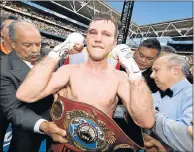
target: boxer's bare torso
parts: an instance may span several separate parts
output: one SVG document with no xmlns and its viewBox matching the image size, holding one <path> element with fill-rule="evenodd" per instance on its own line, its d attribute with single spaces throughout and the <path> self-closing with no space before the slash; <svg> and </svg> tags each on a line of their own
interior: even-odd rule
<svg viewBox="0 0 194 152">
<path fill-rule="evenodd" d="M 59 91 L 59 95 L 60 95 L 74 101 L 83 102 L 91 105 L 101 110 L 107 114 L 108 116 L 112 117 L 113 111 L 115 110 L 117 102 L 116 98 L 117 92 L 118 87 L 120 82 L 120 75 L 123 75 L 123 72 L 116 70 L 110 66 L 108 66 L 106 70 L 99 72 L 93 72 L 88 68 L 86 64 L 82 64 L 78 65 L 71 65 L 71 68 L 69 80 L 67 84 L 64 88 Z"/>
</svg>

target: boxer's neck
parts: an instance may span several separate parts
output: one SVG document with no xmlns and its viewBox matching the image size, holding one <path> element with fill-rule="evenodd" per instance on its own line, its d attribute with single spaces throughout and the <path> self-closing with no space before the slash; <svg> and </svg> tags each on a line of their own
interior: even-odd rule
<svg viewBox="0 0 194 152">
<path fill-rule="evenodd" d="M 103 60 L 99 61 L 97 61 L 91 60 L 90 57 L 86 63 L 86 67 L 90 70 L 92 71 L 90 72 L 96 72 L 94 73 L 102 72 L 106 72 L 108 70 L 109 66 L 107 62 L 107 58 Z"/>
</svg>

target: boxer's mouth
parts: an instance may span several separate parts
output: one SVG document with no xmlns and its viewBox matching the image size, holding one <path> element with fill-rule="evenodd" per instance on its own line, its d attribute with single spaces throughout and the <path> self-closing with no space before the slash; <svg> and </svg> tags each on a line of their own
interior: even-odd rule
<svg viewBox="0 0 194 152">
<path fill-rule="evenodd" d="M 98 48 L 103 49 L 103 47 L 101 46 L 93 46 L 93 48 Z"/>
</svg>

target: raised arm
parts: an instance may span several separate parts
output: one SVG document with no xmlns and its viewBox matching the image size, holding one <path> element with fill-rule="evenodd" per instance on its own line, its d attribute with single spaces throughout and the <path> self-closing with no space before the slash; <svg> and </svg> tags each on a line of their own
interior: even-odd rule
<svg viewBox="0 0 194 152">
<path fill-rule="evenodd" d="M 16 93 L 16 97 L 20 100 L 26 102 L 34 102 L 39 100 L 51 94 L 52 94 L 58 90 L 62 87 L 68 82 L 71 69 L 72 65 L 63 66 L 59 68 L 56 72 L 53 72 L 57 63 L 57 61 L 51 58 L 47 57 L 45 57 L 41 62 L 31 69 L 27 76 L 23 82 L 20 86 Z"/>
<path fill-rule="evenodd" d="M 131 115 L 136 124 L 144 128 L 151 128 L 154 124 L 153 100 L 151 94 L 151 93 L 141 74 L 141 72 L 138 66 L 133 58 L 132 53 L 130 49 L 127 45 L 123 44 L 120 44 L 115 47 L 112 52 L 114 58 L 119 60 L 120 64 L 124 67 L 127 73 L 120 72 L 119 79 L 120 79 L 120 83 L 118 89 L 118 94 L 121 98 L 128 111 Z"/>
<path fill-rule="evenodd" d="M 154 120 L 153 103 L 151 94 L 149 89 L 143 79 L 144 78 L 140 79 L 130 80 L 129 79 L 126 73 L 122 72 L 120 75 L 120 83 L 119 85 L 117 94 L 119 95 L 122 100 L 128 111 L 132 117 L 135 123 L 141 127 L 146 128 L 151 128 L 154 124 Z"/>
</svg>

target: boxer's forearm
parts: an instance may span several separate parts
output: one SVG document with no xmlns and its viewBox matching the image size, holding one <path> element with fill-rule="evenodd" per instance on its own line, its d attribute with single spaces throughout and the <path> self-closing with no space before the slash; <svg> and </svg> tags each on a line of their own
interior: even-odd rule
<svg viewBox="0 0 194 152">
<path fill-rule="evenodd" d="M 47 56 L 44 58 L 30 70 L 28 74 L 23 82 L 17 91 L 16 96 L 16 97 L 22 101 L 36 101 L 37 98 L 46 87 L 52 75 L 53 71 L 54 71 L 59 60 L 59 58 L 52 58 Z"/>
<path fill-rule="evenodd" d="M 138 79 L 130 81 L 130 105 L 131 111 L 133 118 L 138 124 L 139 125 L 144 128 L 151 128 L 154 124 L 154 116 L 153 105 L 153 101 L 150 90 L 149 89 L 143 79 Z"/>
</svg>

